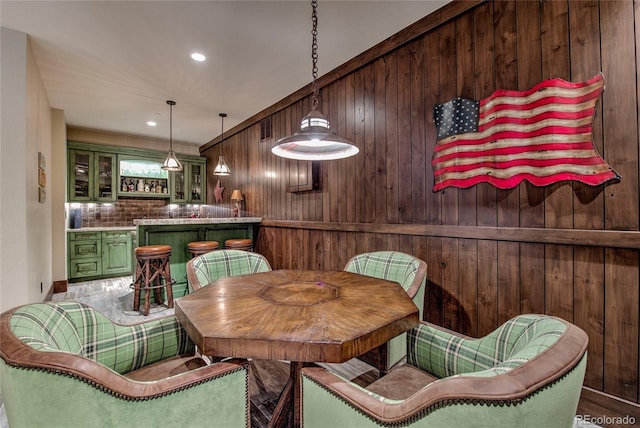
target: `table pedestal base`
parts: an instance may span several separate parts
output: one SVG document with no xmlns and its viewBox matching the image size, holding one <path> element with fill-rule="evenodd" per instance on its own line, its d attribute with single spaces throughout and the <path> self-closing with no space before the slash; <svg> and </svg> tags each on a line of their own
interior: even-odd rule
<svg viewBox="0 0 640 428">
<path fill-rule="evenodd" d="M 299 399 L 301 391 L 301 382 L 300 373 L 304 363 L 298 362 L 290 362 L 290 376 L 280 396 L 278 403 L 268 424 L 268 428 L 285 428 L 290 427 L 299 428 L 301 425 L 301 404 Z"/>
</svg>

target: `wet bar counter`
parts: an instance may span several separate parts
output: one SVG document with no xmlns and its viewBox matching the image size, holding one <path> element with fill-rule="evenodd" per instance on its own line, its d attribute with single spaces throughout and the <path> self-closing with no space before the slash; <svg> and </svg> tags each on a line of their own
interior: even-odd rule
<svg viewBox="0 0 640 428">
<path fill-rule="evenodd" d="M 188 288 L 186 276 L 186 262 L 191 258 L 187 250 L 187 243 L 194 241 L 216 241 L 220 244 L 220 248 L 224 247 L 225 240 L 235 238 L 247 238 L 255 241 L 258 226 L 262 218 L 252 217 L 241 217 L 239 218 L 205 218 L 155 219 L 135 219 L 134 224 L 137 228 L 137 246 L 164 244 L 172 246 L 172 254 L 170 258 L 171 273 L 176 282 L 173 287 L 174 297 L 179 297 L 188 293 Z"/>
</svg>

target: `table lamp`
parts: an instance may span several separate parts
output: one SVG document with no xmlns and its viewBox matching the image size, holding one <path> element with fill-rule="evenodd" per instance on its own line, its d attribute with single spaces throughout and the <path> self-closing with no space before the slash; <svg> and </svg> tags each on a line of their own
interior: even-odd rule
<svg viewBox="0 0 640 428">
<path fill-rule="evenodd" d="M 236 189 L 237 190 L 233 190 L 231 198 L 235 203 L 234 213 L 234 217 L 241 217 L 241 212 L 240 207 L 241 201 L 245 200 L 244 199 L 242 194 L 241 191 Z"/>
</svg>

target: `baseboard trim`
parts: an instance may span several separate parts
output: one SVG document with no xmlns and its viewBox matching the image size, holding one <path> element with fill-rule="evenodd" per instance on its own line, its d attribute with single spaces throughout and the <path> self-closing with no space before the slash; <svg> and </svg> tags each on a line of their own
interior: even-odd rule
<svg viewBox="0 0 640 428">
<path fill-rule="evenodd" d="M 66 280 L 61 280 L 57 281 L 54 281 L 53 286 L 53 293 L 56 293 L 67 292 L 68 281 Z"/>
<path fill-rule="evenodd" d="M 583 386 L 577 413 L 577 417 L 586 421 L 590 420 L 601 426 L 606 427 L 620 426 L 625 423 L 634 426 L 634 424 L 640 422 L 640 404 L 632 402 L 610 394 L 589 387 Z"/>
</svg>

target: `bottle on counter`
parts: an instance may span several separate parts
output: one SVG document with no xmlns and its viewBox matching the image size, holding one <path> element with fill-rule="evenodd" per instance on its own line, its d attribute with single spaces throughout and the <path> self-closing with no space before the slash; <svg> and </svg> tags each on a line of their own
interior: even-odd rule
<svg viewBox="0 0 640 428">
<path fill-rule="evenodd" d="M 121 189 L 123 192 L 127 192 L 128 190 L 128 185 L 125 178 L 123 177 L 121 181 Z"/>
<path fill-rule="evenodd" d="M 128 186 L 129 190 L 127 191 L 131 192 L 135 191 L 135 186 L 132 179 L 130 179 L 129 182 Z"/>
<path fill-rule="evenodd" d="M 137 191 L 140 192 L 144 192 L 145 188 L 145 185 L 143 180 L 139 179 L 137 182 Z"/>
</svg>

